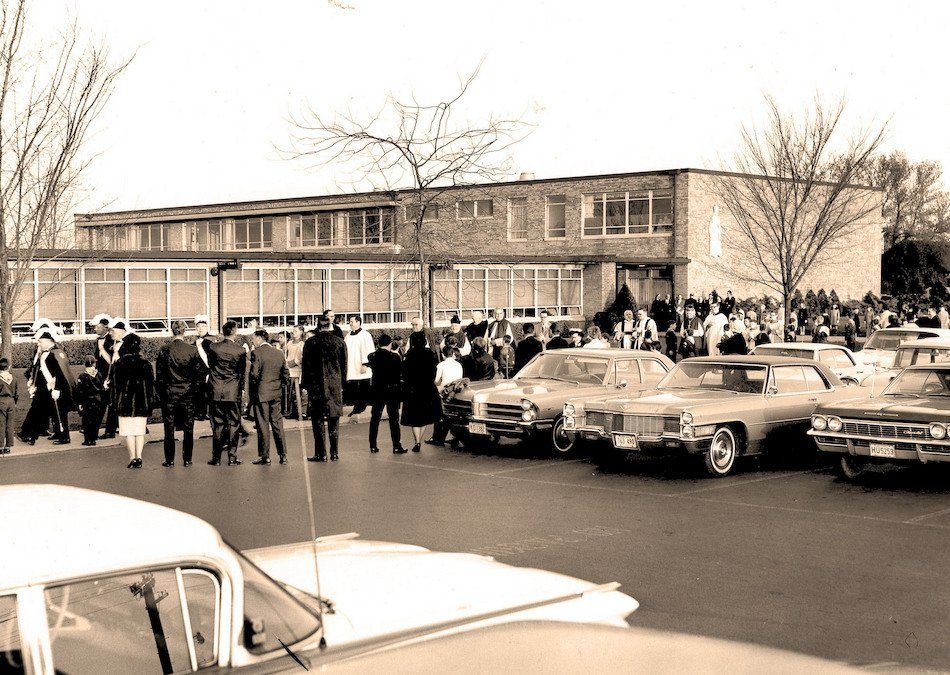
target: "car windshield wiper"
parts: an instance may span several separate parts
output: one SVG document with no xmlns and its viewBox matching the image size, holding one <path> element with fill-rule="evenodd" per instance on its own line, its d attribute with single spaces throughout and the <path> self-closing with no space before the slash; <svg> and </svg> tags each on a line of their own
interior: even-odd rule
<svg viewBox="0 0 950 675">
<path fill-rule="evenodd" d="M 547 376 L 542 379 L 548 379 L 556 381 L 574 384 L 580 384 L 580 382 L 576 380 L 572 380 L 553 376 Z"/>
<path fill-rule="evenodd" d="M 704 389 L 716 391 L 722 391 L 731 393 L 738 394 L 739 392 L 730 389 L 719 387 L 701 387 Z"/>
<path fill-rule="evenodd" d="M 883 395 L 894 396 L 907 396 L 917 398 L 921 398 L 921 394 L 914 393 L 910 392 L 890 392 Z"/>
<path fill-rule="evenodd" d="M 278 637 L 275 637 L 279 643 L 290 657 L 305 670 L 309 672 L 309 668 L 293 650 L 287 645 Z"/>
</svg>

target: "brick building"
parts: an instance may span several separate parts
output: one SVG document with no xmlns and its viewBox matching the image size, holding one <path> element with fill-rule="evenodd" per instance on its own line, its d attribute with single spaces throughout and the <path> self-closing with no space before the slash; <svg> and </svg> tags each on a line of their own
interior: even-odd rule
<svg viewBox="0 0 950 675">
<path fill-rule="evenodd" d="M 20 329 L 43 316 L 83 331 L 88 320 L 98 312 L 127 317 L 138 330 L 166 330 L 170 321 L 208 313 L 215 324 L 225 319 L 275 326 L 312 322 L 323 309 L 331 307 L 339 314 L 360 313 L 366 322 L 383 326 L 402 324 L 419 313 L 412 193 L 395 191 L 76 215 L 76 249 L 50 253 L 35 272 L 31 293 L 22 292 L 18 323 Z M 648 302 L 656 296 L 732 290 L 738 298 L 765 293 L 763 286 L 741 280 L 750 266 L 730 253 L 731 222 L 718 204 L 710 181 L 724 173 L 691 169 L 552 179 L 531 179 L 442 190 L 427 213 L 421 242 L 429 260 L 436 322 L 447 322 L 451 314 L 504 307 L 517 319 L 528 319 L 544 309 L 565 320 L 589 317 L 612 299 L 619 285 L 626 282 L 639 302 Z M 857 226 L 847 242 L 813 268 L 801 289 L 834 288 L 843 299 L 880 291 L 880 211 Z M 709 238 L 714 211 L 719 211 L 722 251 L 717 256 Z"/>
</svg>

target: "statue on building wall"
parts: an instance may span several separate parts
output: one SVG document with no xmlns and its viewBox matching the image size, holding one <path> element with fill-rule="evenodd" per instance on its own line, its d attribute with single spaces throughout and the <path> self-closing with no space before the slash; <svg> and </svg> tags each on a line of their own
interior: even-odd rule
<svg viewBox="0 0 950 675">
<path fill-rule="evenodd" d="M 722 256 L 722 230 L 721 221 L 719 215 L 719 204 L 713 206 L 713 210 L 709 225 L 709 241 L 710 255 L 717 258 Z"/>
</svg>

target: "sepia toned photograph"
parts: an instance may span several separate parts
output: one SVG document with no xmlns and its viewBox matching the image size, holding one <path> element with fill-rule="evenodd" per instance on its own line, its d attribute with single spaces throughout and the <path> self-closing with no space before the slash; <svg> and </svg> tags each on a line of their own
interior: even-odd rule
<svg viewBox="0 0 950 675">
<path fill-rule="evenodd" d="M 950 7 L 938 2 L 641 2 L 345 0 L 121 2 L 117 0 L 0 0 L 0 675 L 134 675 L 188 673 L 934 673 L 950 671 L 950 177 L 950 88 L 945 87 Z"/>
</svg>

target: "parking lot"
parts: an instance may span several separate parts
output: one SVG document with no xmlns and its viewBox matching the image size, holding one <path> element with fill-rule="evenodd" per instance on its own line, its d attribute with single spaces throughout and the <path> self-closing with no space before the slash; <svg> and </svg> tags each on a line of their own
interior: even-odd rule
<svg viewBox="0 0 950 675">
<path fill-rule="evenodd" d="M 367 538 L 411 542 L 435 549 L 485 554 L 511 564 L 540 567 L 600 582 L 617 581 L 642 604 L 633 621 L 638 625 L 741 640 L 862 664 L 944 667 L 950 662 L 950 640 L 945 629 L 950 601 L 950 472 L 944 467 L 875 471 L 856 486 L 842 481 L 830 469 L 799 459 L 805 452 L 745 463 L 733 477 L 706 479 L 699 468 L 661 462 L 637 463 L 605 472 L 586 459 L 555 460 L 517 444 L 468 451 L 424 446 L 421 455 L 368 454 L 363 424 L 343 427 L 340 463 L 307 466 L 313 480 L 319 534 L 357 531 Z M 308 534 L 302 457 L 312 447 L 308 432 L 292 431 L 291 465 L 209 467 L 210 442 L 198 442 L 194 467 L 162 469 L 160 444 L 146 446 L 144 470 L 127 471 L 124 449 L 104 448 L 23 457 L 9 456 L 0 461 L 0 483 L 51 482 L 107 490 L 186 510 L 213 523 L 235 546 L 246 548 L 303 540 Z M 245 447 L 241 457 L 250 461 L 254 451 Z"/>
</svg>

